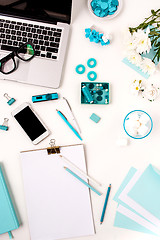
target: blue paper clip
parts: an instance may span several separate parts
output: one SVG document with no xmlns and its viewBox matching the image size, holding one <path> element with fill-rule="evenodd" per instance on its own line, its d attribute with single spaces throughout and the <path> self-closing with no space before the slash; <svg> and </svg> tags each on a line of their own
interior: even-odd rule
<svg viewBox="0 0 160 240">
<path fill-rule="evenodd" d="M 32 100 L 33 104 L 35 102 L 40 102 L 45 101 L 54 100 L 58 99 L 58 94 L 56 93 L 50 93 L 41 95 L 32 96 Z"/>
<path fill-rule="evenodd" d="M 4 96 L 8 101 L 7 102 L 8 105 L 12 105 L 15 101 L 15 99 L 10 97 L 9 97 L 7 93 L 5 93 Z"/>
<path fill-rule="evenodd" d="M 9 119 L 8 118 L 4 118 L 4 122 L 3 125 L 0 125 L 0 129 L 6 131 L 8 130 L 8 123 Z"/>
</svg>

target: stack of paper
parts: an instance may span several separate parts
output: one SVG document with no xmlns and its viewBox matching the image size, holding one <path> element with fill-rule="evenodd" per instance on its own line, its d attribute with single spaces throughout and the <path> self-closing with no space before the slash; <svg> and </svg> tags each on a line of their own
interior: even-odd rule
<svg viewBox="0 0 160 240">
<path fill-rule="evenodd" d="M 114 225 L 114 226 L 118 227 L 137 231 L 151 234 L 160 236 L 160 171 L 151 165 L 149 165 L 143 172 L 134 168 L 131 168 L 121 185 L 116 194 L 114 199 L 118 204 Z"/>
</svg>

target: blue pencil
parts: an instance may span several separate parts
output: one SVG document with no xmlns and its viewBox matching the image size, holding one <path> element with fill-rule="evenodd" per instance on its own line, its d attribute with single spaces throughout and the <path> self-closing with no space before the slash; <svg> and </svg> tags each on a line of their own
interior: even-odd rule
<svg viewBox="0 0 160 240">
<path fill-rule="evenodd" d="M 109 196 L 111 188 L 111 183 L 108 188 L 106 196 L 105 201 L 103 208 L 102 215 L 101 214 L 100 224 L 104 223 L 103 222 L 104 217 L 106 209 Z"/>
<path fill-rule="evenodd" d="M 100 192 L 95 189 L 85 181 L 76 174 L 69 169 L 70 168 L 64 167 L 65 169 L 66 170 L 72 175 L 80 181 L 89 188 L 100 196 L 102 195 Z"/>
</svg>

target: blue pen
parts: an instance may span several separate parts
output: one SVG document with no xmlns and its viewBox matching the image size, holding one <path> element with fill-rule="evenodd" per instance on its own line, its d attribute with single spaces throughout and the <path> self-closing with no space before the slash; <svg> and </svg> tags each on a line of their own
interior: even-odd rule
<svg viewBox="0 0 160 240">
<path fill-rule="evenodd" d="M 63 168 L 76 178 L 89 188 L 100 196 L 102 195 L 102 194 L 90 185 L 76 174 L 69 169 L 70 168 L 65 167 Z"/>
<path fill-rule="evenodd" d="M 66 117 L 61 113 L 63 112 L 60 112 L 60 111 L 56 109 L 56 110 L 59 115 L 65 122 L 74 133 L 80 140 L 82 140 L 81 136 L 79 134 L 69 122 Z"/>
<path fill-rule="evenodd" d="M 104 205 L 101 217 L 100 222 L 100 224 L 102 224 L 104 217 L 105 213 L 108 200 L 111 187 L 111 183 L 108 188 L 106 196 Z"/>
</svg>

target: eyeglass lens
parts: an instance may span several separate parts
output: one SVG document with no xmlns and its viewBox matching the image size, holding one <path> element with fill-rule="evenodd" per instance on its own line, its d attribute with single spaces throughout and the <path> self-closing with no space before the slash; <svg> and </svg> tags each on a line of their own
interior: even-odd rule
<svg viewBox="0 0 160 240">
<path fill-rule="evenodd" d="M 34 55 L 34 51 L 33 47 L 29 44 L 26 44 L 24 45 L 20 48 L 17 50 L 17 56 L 21 58 L 21 59 L 26 61 L 27 60 L 31 59 Z"/>
<path fill-rule="evenodd" d="M 10 59 L 8 59 L 5 63 L 4 61 L 1 65 L 1 71 L 4 73 L 8 73 L 12 72 L 15 68 L 15 63 L 11 57 Z"/>
</svg>

